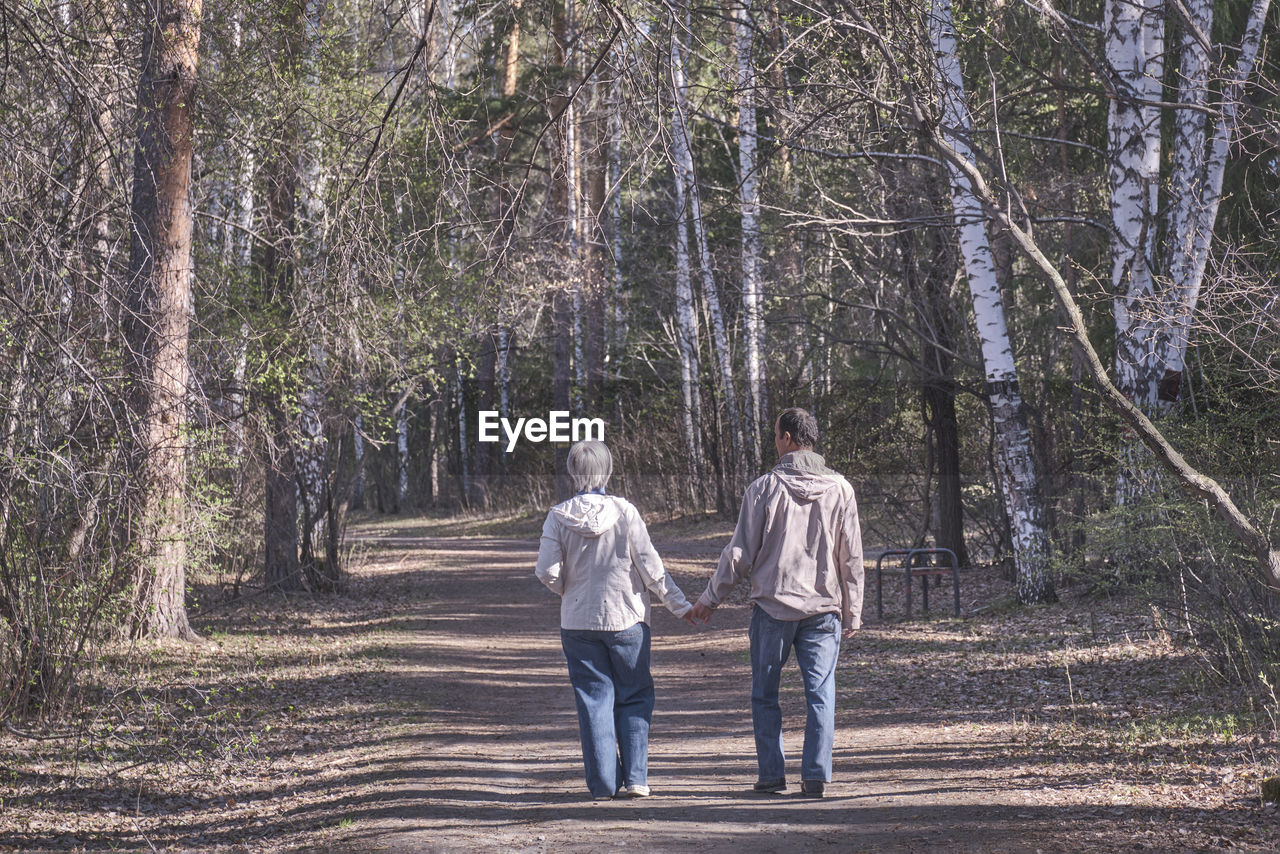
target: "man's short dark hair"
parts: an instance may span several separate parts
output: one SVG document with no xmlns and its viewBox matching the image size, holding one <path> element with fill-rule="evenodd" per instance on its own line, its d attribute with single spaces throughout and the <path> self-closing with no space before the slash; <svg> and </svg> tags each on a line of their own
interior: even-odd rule
<svg viewBox="0 0 1280 854">
<path fill-rule="evenodd" d="M 789 433 L 796 444 L 805 447 L 814 447 L 818 438 L 818 427 L 816 418 L 803 408 L 792 408 L 784 409 L 779 415 L 778 424 L 779 434 Z"/>
</svg>

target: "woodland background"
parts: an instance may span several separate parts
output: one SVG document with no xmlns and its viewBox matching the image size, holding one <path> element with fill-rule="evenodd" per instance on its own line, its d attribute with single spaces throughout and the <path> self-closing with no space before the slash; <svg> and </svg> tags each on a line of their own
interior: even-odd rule
<svg viewBox="0 0 1280 854">
<path fill-rule="evenodd" d="M 475 441 L 477 409 L 541 416 L 553 408 L 604 418 L 618 467 L 611 487 L 655 517 L 734 512 L 743 486 L 772 463 L 771 422 L 781 406 L 804 405 L 818 416 L 826 459 L 856 482 L 867 544 L 949 546 L 965 566 L 1000 563 L 1026 604 L 1049 601 L 1062 586 L 1141 593 L 1216 674 L 1275 704 L 1280 473 L 1280 111 L 1280 15 L 1267 0 L 1005 0 L 988 3 L 749 0 L 706 5 L 565 0 L 0 1 L 0 720 L 56 719 L 76 697 L 80 674 L 100 651 L 127 637 L 193 637 L 191 617 L 228 598 L 283 590 L 342 596 L 345 528 L 353 514 L 471 513 L 544 507 L 565 494 L 563 448 L 523 443 L 511 454 Z"/>
</svg>

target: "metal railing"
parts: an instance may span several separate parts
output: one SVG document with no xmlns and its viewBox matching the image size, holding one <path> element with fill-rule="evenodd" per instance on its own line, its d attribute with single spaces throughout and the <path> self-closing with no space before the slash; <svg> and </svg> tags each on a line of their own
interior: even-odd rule
<svg viewBox="0 0 1280 854">
<path fill-rule="evenodd" d="M 953 581 L 954 607 L 956 617 L 960 616 L 959 569 L 957 555 L 949 548 L 915 548 L 913 549 L 893 549 L 882 552 L 876 561 L 877 601 L 877 613 L 879 618 L 883 618 L 882 565 L 885 557 L 904 556 L 903 568 L 906 587 L 906 615 L 910 619 L 912 607 L 912 580 L 916 577 L 922 578 L 922 613 L 927 613 L 929 604 L 929 577 L 939 577 L 950 574 Z M 946 554 L 950 559 L 950 566 L 940 566 L 936 565 L 916 566 L 912 565 L 917 555 L 937 555 Z"/>
</svg>

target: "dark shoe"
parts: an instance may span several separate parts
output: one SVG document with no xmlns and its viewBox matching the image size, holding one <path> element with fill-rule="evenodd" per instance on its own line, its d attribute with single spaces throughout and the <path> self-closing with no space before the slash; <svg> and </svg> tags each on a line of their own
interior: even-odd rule
<svg viewBox="0 0 1280 854">
<path fill-rule="evenodd" d="M 824 796 L 825 785 L 823 781 L 802 781 L 801 791 L 800 793 L 802 797 L 821 798 Z"/>
<path fill-rule="evenodd" d="M 786 782 L 784 778 L 772 780 L 760 780 L 755 783 L 753 788 L 755 792 L 762 793 L 778 793 L 786 790 Z"/>
</svg>

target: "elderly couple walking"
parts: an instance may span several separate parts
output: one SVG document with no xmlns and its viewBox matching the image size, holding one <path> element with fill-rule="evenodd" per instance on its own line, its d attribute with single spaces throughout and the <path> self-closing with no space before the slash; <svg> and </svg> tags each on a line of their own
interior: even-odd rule
<svg viewBox="0 0 1280 854">
<path fill-rule="evenodd" d="M 863 594 L 862 544 L 854 492 L 847 479 L 828 468 L 813 448 L 817 438 L 817 421 L 803 409 L 783 410 L 774 425 L 778 464 L 746 489 L 736 528 L 706 589 L 692 606 L 666 572 L 636 508 L 624 499 L 605 494 L 613 459 L 603 442 L 583 441 L 571 447 L 567 465 L 578 495 L 551 508 L 543 528 L 535 575 L 561 598 L 561 638 L 576 702 L 587 786 L 594 799 L 647 796 L 648 735 L 655 697 L 650 668 L 650 593 L 692 625 L 709 620 L 711 613 L 740 579 L 749 580 L 752 612 L 749 634 L 752 675 L 751 706 L 759 773 L 754 791 L 772 793 L 786 790 L 779 687 L 782 669 L 793 648 L 803 679 L 807 710 L 800 771 L 802 796 L 821 797 L 831 776 L 835 718 L 835 670 L 842 636 L 847 639 L 859 628 Z"/>
</svg>

